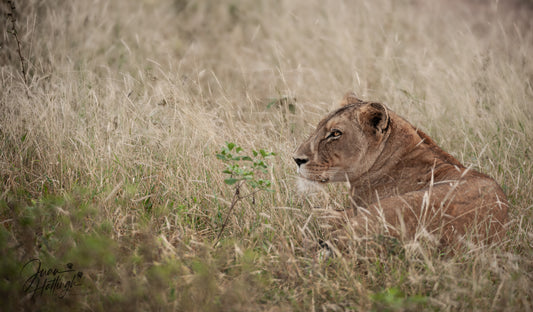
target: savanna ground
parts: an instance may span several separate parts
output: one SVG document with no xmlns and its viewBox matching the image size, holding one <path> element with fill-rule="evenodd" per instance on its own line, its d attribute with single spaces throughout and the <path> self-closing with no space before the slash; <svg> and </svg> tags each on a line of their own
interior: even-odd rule
<svg viewBox="0 0 533 312">
<path fill-rule="evenodd" d="M 146 310 L 219 311 L 430 310 L 533 311 L 533 147 L 533 30 L 531 1 L 306 1 L 180 0 L 2 1 L 0 57 L 0 305 L 2 310 L 63 310 L 122 311 Z M 298 194 L 292 153 L 324 114 L 336 107 L 343 94 L 351 89 L 364 99 L 381 101 L 432 136 L 438 144 L 468 166 L 492 176 L 502 186 L 512 205 L 506 239 L 492 247 L 469 245 L 460 252 L 444 256 L 431 237 L 422 235 L 413 241 L 388 240 L 378 236 L 354 241 L 341 257 L 320 259 L 316 241 L 328 234 L 322 223 L 323 209 L 343 208 L 347 188 L 333 184 L 315 196 Z M 277 153 L 266 160 L 267 172 L 257 171 L 253 179 L 270 180 L 270 191 L 261 191 L 238 202 L 230 211 L 237 184 L 226 184 L 225 163 L 216 156 L 227 142 L 235 142 L 250 156 L 253 149 Z M 70 262 L 75 272 L 39 274 L 41 284 L 47 278 L 77 279 L 71 288 L 36 290 L 27 284 L 38 263 L 24 264 L 39 258 L 43 268 L 65 270 Z M 240 197 L 254 191 L 253 187 L 242 185 Z"/>
</svg>

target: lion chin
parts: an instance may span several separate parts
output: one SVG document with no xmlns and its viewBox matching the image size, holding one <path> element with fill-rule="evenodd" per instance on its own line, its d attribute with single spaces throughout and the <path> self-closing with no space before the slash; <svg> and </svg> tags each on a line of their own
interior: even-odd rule
<svg viewBox="0 0 533 312">
<path fill-rule="evenodd" d="M 312 181 L 305 178 L 301 176 L 298 176 L 296 182 L 297 191 L 302 194 L 304 195 L 308 194 L 321 192 L 323 189 L 324 184 L 321 183 L 316 181 Z"/>
</svg>

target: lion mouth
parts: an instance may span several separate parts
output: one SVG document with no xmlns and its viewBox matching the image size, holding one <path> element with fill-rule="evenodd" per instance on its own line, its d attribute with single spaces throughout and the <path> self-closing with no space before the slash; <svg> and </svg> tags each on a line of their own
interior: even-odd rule
<svg viewBox="0 0 533 312">
<path fill-rule="evenodd" d="M 313 182 L 324 183 L 326 183 L 330 181 L 330 178 L 326 176 L 319 174 L 314 174 L 303 168 L 298 168 L 297 172 L 300 177 Z"/>
<path fill-rule="evenodd" d="M 309 181 L 321 183 L 325 183 L 329 182 L 330 179 L 328 177 L 318 176 L 309 176 L 302 172 L 298 172 L 298 175 L 302 178 Z"/>
</svg>

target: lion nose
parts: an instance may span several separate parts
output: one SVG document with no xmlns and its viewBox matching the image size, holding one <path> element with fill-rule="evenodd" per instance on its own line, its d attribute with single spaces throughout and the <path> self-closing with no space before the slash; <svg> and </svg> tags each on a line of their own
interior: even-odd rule
<svg viewBox="0 0 533 312">
<path fill-rule="evenodd" d="M 294 160 L 297 164 L 299 168 L 302 164 L 304 164 L 308 162 L 308 159 L 303 157 L 293 157 Z"/>
</svg>

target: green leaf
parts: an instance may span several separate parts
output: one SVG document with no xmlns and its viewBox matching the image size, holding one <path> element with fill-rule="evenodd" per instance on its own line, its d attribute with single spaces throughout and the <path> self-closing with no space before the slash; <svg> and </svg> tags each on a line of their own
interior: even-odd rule
<svg viewBox="0 0 533 312">
<path fill-rule="evenodd" d="M 247 156 L 243 156 L 242 155 L 241 160 L 252 161 L 253 161 L 251 157 Z"/>
<path fill-rule="evenodd" d="M 271 107 L 272 106 L 278 102 L 278 99 L 274 99 L 276 98 L 272 99 L 271 99 L 267 105 L 267 107 L 265 108 L 270 109 Z"/>
<path fill-rule="evenodd" d="M 225 179 L 224 182 L 224 183 L 228 185 L 232 185 L 239 181 L 239 179 L 233 178 L 227 178 L 229 179 Z"/>
<path fill-rule="evenodd" d="M 263 162 L 265 161 L 260 160 L 259 161 L 255 161 L 253 166 L 256 168 L 258 167 L 263 168 L 267 168 L 267 165 Z"/>
<path fill-rule="evenodd" d="M 235 143 L 230 143 L 232 142 L 228 143 L 227 141 L 227 146 L 230 151 L 233 150 L 234 146 L 235 148 Z"/>
<path fill-rule="evenodd" d="M 290 103 L 289 103 L 288 107 L 290 112 L 294 114 L 296 110 L 296 106 L 294 104 Z"/>
</svg>

